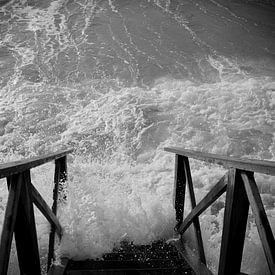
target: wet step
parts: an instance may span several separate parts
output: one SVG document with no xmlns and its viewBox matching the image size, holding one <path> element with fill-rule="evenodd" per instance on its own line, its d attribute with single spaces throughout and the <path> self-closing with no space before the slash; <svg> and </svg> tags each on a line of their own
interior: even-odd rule
<svg viewBox="0 0 275 275">
<path fill-rule="evenodd" d="M 182 269 L 166 268 L 158 268 L 160 269 L 154 268 L 156 269 L 132 269 L 128 270 L 122 269 L 99 270 L 94 270 L 68 271 L 67 274 L 72 275 L 112 275 L 110 274 L 119 275 L 168 275 L 173 274 L 178 275 L 182 275 L 187 274 L 185 275 L 192 274 L 185 271 L 180 270 Z"/>
<path fill-rule="evenodd" d="M 180 274 L 193 275 L 194 273 L 184 260 L 180 259 L 175 247 L 162 241 L 158 241 L 148 245 L 135 245 L 131 243 L 123 242 L 119 248 L 114 249 L 112 253 L 105 254 L 101 259 L 80 261 L 69 260 L 65 274 L 70 275 L 86 275 L 97 274 L 101 275 L 106 274 L 121 274 L 151 274 L 155 275 L 160 274 Z"/>
</svg>

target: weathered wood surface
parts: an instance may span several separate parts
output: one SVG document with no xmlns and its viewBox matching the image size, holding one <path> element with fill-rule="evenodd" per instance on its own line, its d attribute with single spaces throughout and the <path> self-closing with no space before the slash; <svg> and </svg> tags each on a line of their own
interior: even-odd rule
<svg viewBox="0 0 275 275">
<path fill-rule="evenodd" d="M 254 177 L 252 173 L 249 174 L 245 172 L 241 172 L 241 176 L 244 182 L 245 187 L 253 214 L 254 214 L 255 220 L 259 234 L 263 247 L 268 264 L 271 274 L 274 275 L 275 273 L 275 243 L 273 234 L 267 217 L 264 208 Z"/>
<path fill-rule="evenodd" d="M 9 260 L 10 252 L 12 241 L 16 218 L 17 216 L 18 206 L 20 195 L 23 179 L 22 174 L 18 174 L 12 176 L 8 179 L 9 191 L 8 199 L 4 217 L 4 222 L 2 230 L 0 246 L 0 274 L 7 274 Z"/>
<path fill-rule="evenodd" d="M 219 268 L 218 275 L 228 275 L 235 274 L 240 272 L 245 235 L 248 215 L 249 203 L 242 179 L 239 170 L 231 169 L 229 172 L 229 177 L 227 186 L 226 201 L 225 207 L 223 228 L 220 255 Z"/>
<path fill-rule="evenodd" d="M 21 274 L 36 275 L 41 274 L 40 261 L 36 229 L 31 192 L 30 183 L 31 185 L 30 176 L 30 172 L 29 170 L 22 173 L 23 175 L 23 181 L 18 207 L 17 217 L 16 219 L 14 231 L 15 233 L 15 239 L 18 259 L 20 271 Z"/>
<path fill-rule="evenodd" d="M 197 217 L 211 205 L 218 198 L 225 192 L 227 184 L 228 175 L 226 173 L 211 190 L 196 206 L 189 215 L 185 218 L 183 222 L 180 226 L 178 230 L 178 234 L 183 234 L 186 230 L 192 223 L 195 217 L 196 218 Z"/>
<path fill-rule="evenodd" d="M 55 168 L 54 181 L 53 200 L 52 211 L 55 216 L 57 212 L 57 207 L 58 197 L 60 182 L 65 182 L 67 179 L 67 155 L 55 160 Z M 51 230 L 49 238 L 48 260 L 47 268 L 49 271 L 53 258 L 54 260 L 54 254 L 55 234 L 55 226 L 51 226 Z"/>
<path fill-rule="evenodd" d="M 213 154 L 195 151 L 177 147 L 168 147 L 163 150 L 174 153 L 180 155 L 204 161 L 211 163 L 215 163 L 223 166 L 227 168 L 235 168 L 249 171 L 262 173 L 271 175 L 275 175 L 275 162 L 273 161 L 254 160 L 250 159 L 243 159 L 224 156 Z"/>
<path fill-rule="evenodd" d="M 52 211 L 35 187 L 31 184 L 31 189 L 33 201 L 36 206 L 51 224 L 52 224 L 56 227 L 56 231 L 60 239 L 62 235 L 62 228 L 56 216 Z"/>
<path fill-rule="evenodd" d="M 193 251 L 189 248 L 187 244 L 183 244 L 181 239 L 177 241 L 176 240 L 173 244 L 177 249 L 180 255 L 190 266 L 195 272 L 197 274 L 209 275 L 213 275 L 213 273 L 209 270 L 205 264 L 201 262 L 201 261 Z"/>
<path fill-rule="evenodd" d="M 176 154 L 175 159 L 175 171 L 174 192 L 174 206 L 176 213 L 176 219 L 177 225 L 176 223 L 176 228 L 181 224 L 183 220 L 184 208 L 185 199 L 186 181 L 184 167 L 183 157 Z"/>
<path fill-rule="evenodd" d="M 195 235 L 196 237 L 199 255 L 200 259 L 203 264 L 206 264 L 206 260 L 204 250 L 202 238 L 200 225 L 198 216 L 193 218 L 193 223 L 195 231 Z M 192 208 L 193 210 L 196 206 L 196 202 L 192 179 L 191 172 L 189 164 L 189 161 L 187 157 L 184 157 L 183 160 L 184 160 L 184 164 L 185 176 L 188 184 L 191 203 Z"/>
<path fill-rule="evenodd" d="M 43 164 L 60 158 L 74 151 L 72 150 L 64 150 L 66 151 L 55 152 L 57 153 L 48 154 L 42 157 L 36 157 L 19 161 L 12 162 L 3 164 L 0 164 L 0 178 L 8 177 L 9 176 L 13 174 L 22 172 L 29 169 L 39 166 Z"/>
</svg>

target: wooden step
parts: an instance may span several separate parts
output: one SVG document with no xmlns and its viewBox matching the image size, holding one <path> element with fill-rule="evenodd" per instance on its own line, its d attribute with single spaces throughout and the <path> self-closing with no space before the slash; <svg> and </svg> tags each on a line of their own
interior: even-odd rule
<svg viewBox="0 0 275 275">
<path fill-rule="evenodd" d="M 98 270 L 73 270 L 67 271 L 66 275 L 112 275 L 110 274 L 119 275 L 168 275 L 172 274 L 179 275 L 188 275 L 193 274 L 187 271 L 182 271 L 181 269 L 169 268 L 149 268 L 145 269 L 131 269 L 127 270 L 123 269 L 118 269 Z"/>
<path fill-rule="evenodd" d="M 131 243 L 121 243 L 120 247 L 115 249 L 110 253 L 105 254 L 101 259 L 92 259 L 81 261 L 77 261 L 69 260 L 66 266 L 64 274 L 71 275 L 100 274 L 98 275 L 109 274 L 107 275 L 114 274 L 118 275 L 123 274 L 143 274 L 141 275 L 150 274 L 156 275 L 159 274 L 180 274 L 193 275 L 194 273 L 184 260 L 180 258 L 175 247 L 162 241 L 158 241 L 148 245 L 135 245 Z"/>
<path fill-rule="evenodd" d="M 152 260 L 139 261 L 129 260 L 117 261 L 109 260 L 93 261 L 73 262 L 68 268 L 72 270 L 89 269 L 108 269 L 121 268 L 125 269 L 138 268 L 163 268 L 167 267 L 172 268 L 176 266 L 181 266 L 181 264 L 180 260 L 174 261 L 176 260 L 164 259 L 159 259 L 155 260 L 156 259 Z"/>
</svg>

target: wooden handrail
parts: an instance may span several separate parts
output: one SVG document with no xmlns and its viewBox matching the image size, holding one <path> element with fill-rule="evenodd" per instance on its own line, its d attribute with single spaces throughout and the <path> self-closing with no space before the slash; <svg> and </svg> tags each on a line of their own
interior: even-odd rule
<svg viewBox="0 0 275 275">
<path fill-rule="evenodd" d="M 174 147 L 169 147 L 164 150 L 176 154 L 175 163 L 175 178 L 174 193 L 176 217 L 176 225 L 175 229 L 181 237 L 176 245 L 180 251 L 180 253 L 190 265 L 197 274 L 212 274 L 205 263 L 203 246 L 201 238 L 199 219 L 200 214 L 202 213 L 226 191 L 226 195 L 224 218 L 218 275 L 244 274 L 240 272 L 245 235 L 248 217 L 248 209 L 250 204 L 254 216 L 271 275 L 275 275 L 275 243 L 273 234 L 262 203 L 259 191 L 254 178 L 254 172 L 275 175 L 275 162 L 227 157 Z M 202 200 L 196 206 L 196 203 L 188 157 L 212 163 L 217 163 L 230 169 L 214 186 Z M 195 239 L 197 243 L 198 256 L 197 257 L 183 240 L 182 235 L 192 223 L 194 225 L 195 233 Z M 186 186 L 188 186 L 190 195 L 192 210 L 184 219 L 185 192 Z"/>
<path fill-rule="evenodd" d="M 4 164 L 0 164 L 0 178 L 6 177 L 9 190 L 8 202 L 5 211 L 4 221 L 2 230 L 0 246 L 0 274 L 7 274 L 12 239 L 14 233 L 19 265 L 21 274 L 41 274 L 41 271 L 37 238 L 34 213 L 33 208 L 34 203 L 51 224 L 51 229 L 49 241 L 48 270 L 54 258 L 54 250 L 55 234 L 56 232 L 61 240 L 62 234 L 62 228 L 56 216 L 59 185 L 59 183 L 67 180 L 67 155 L 73 150 L 65 150 L 43 156 Z M 53 205 L 51 210 L 50 208 L 36 189 L 32 184 L 30 169 L 39 166 L 55 159 L 54 191 L 53 198 Z"/>
<path fill-rule="evenodd" d="M 250 159 L 243 159 L 231 157 L 208 153 L 190 150 L 178 147 L 168 147 L 164 148 L 165 151 L 192 158 L 196 159 L 210 163 L 220 164 L 226 168 L 234 168 L 249 171 L 267 174 L 271 175 L 275 175 L 275 162 L 273 161 L 260 160 Z"/>
<path fill-rule="evenodd" d="M 53 160 L 58 159 L 69 154 L 73 152 L 72 148 L 71 150 L 65 150 L 45 155 L 42 157 L 35 157 L 28 159 L 1 164 L 0 165 L 0 179 L 3 178 L 7 177 L 11 175 L 19 173 L 32 168 L 36 167 Z"/>
</svg>

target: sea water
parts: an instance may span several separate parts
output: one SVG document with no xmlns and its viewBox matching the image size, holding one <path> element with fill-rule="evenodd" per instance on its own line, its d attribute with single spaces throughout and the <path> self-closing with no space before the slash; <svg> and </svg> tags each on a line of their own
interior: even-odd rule
<svg viewBox="0 0 275 275">
<path fill-rule="evenodd" d="M 275 106 L 275 31 L 274 8 L 241 1 L 145 1 L 108 0 L 104 1 L 81 0 L 33 1 L 9 1 L 0 7 L 0 161 L 4 162 L 35 156 L 65 148 L 73 148 L 74 152 L 68 159 L 69 178 L 65 189 L 67 200 L 59 203 L 58 216 L 64 229 L 64 235 L 61 243 L 56 245 L 58 255 L 77 259 L 96 258 L 110 251 L 124 240 L 139 244 L 149 243 L 159 238 L 168 239 L 174 236 L 175 215 L 173 205 L 174 156 L 162 150 L 167 146 L 176 146 L 230 156 L 275 160 L 274 128 Z M 224 197 L 202 214 L 200 219 L 208 264 L 215 273 L 217 268 L 222 229 Z M 252 274 L 269 274 L 254 220 L 249 216 L 242 270 Z M 225 172 L 223 168 L 196 161 L 190 161 L 197 202 L 201 199 Z M 51 163 L 32 170 L 32 181 L 48 203 L 52 203 L 53 174 L 54 168 Z M 272 229 L 275 230 L 275 214 L 274 209 L 275 195 L 274 178 L 256 174 L 256 178 Z M 37 231 L 42 263 L 46 262 L 49 227 L 46 220 L 36 212 Z M 1 180 L 0 225 L 2 225 L 7 193 L 5 181 Z M 16 274 L 16 258 L 11 256 L 10 274 Z M 186 215 L 191 207 L 186 204 Z M 186 238 L 193 239 L 191 233 Z"/>
</svg>

